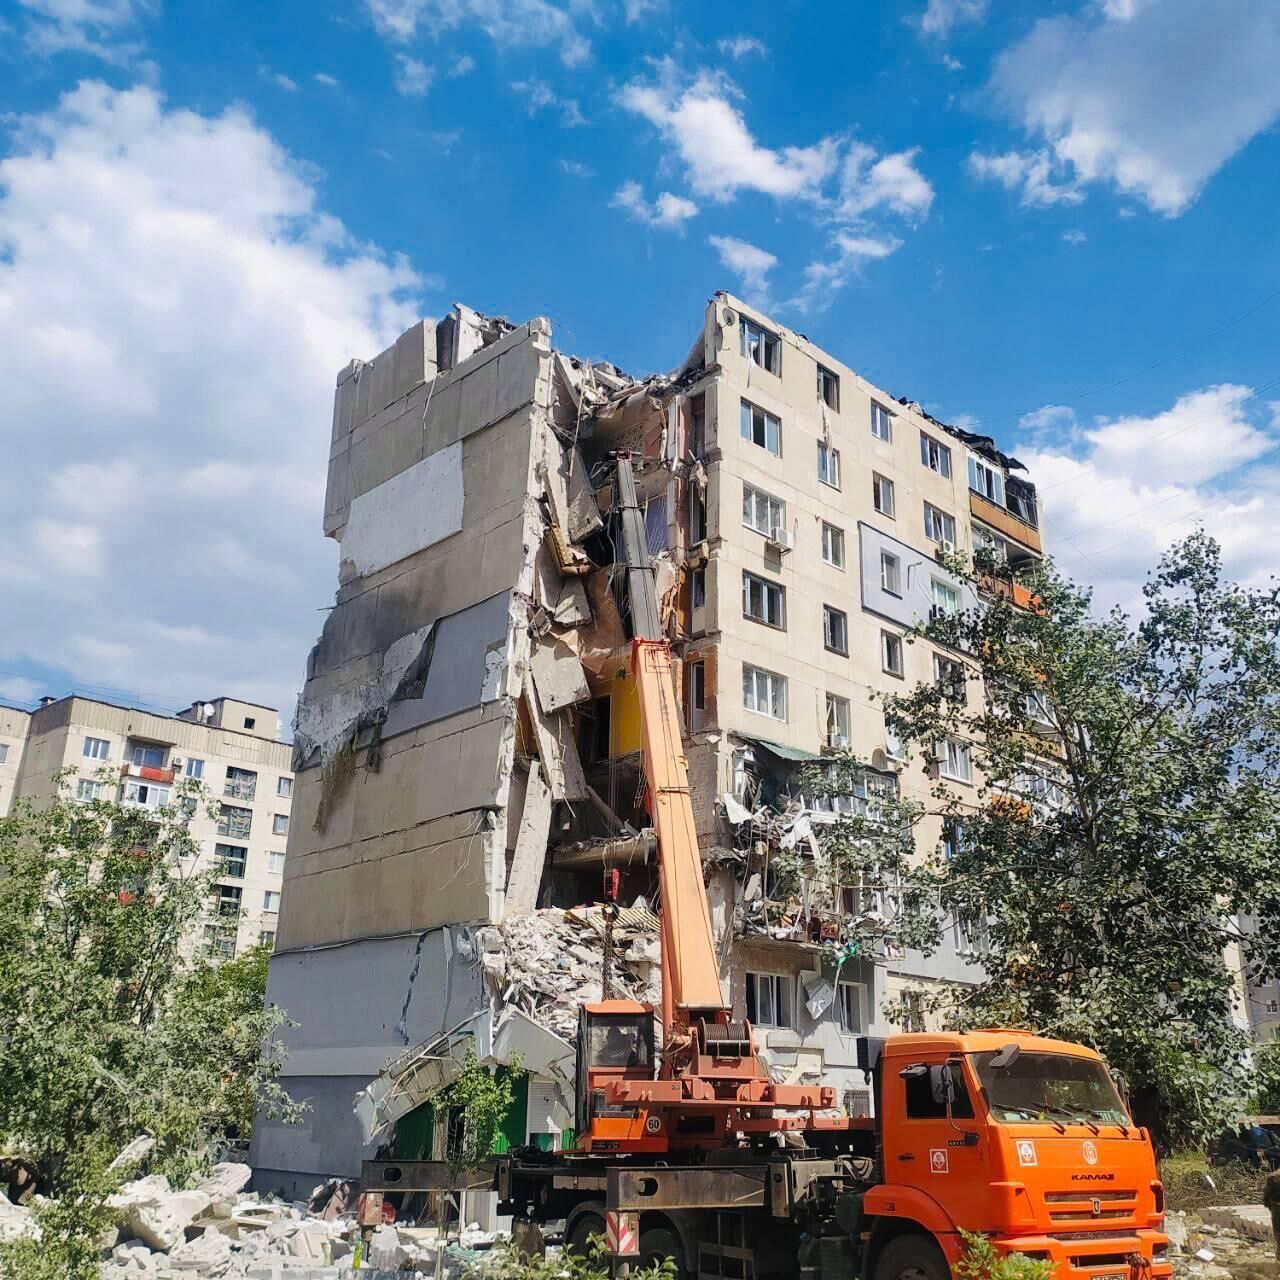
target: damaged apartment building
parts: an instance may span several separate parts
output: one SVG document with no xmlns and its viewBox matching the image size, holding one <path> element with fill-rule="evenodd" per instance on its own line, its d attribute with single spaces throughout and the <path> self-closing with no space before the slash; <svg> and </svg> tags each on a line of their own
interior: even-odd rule
<svg viewBox="0 0 1280 1280">
<path fill-rule="evenodd" d="M 930 762 L 906 761 L 870 694 L 944 676 L 952 656 L 902 637 L 931 611 L 974 604 L 972 588 L 940 565 L 937 552 L 992 547 L 1014 571 L 991 588 L 1020 593 L 1015 576 L 1042 553 L 1036 490 L 991 440 L 946 426 L 725 293 L 715 295 L 686 358 L 671 374 L 638 379 L 558 352 L 545 318 L 517 326 L 458 306 L 441 323 L 420 322 L 373 361 L 353 360 L 338 377 L 323 525 L 341 546 L 337 597 L 309 659 L 295 727 L 293 817 L 268 998 L 289 1012 L 283 1084 L 310 1108 L 300 1125 L 259 1122 L 252 1155 L 259 1186 L 305 1194 L 321 1176 L 353 1174 L 378 1147 L 404 1157 L 443 1155 L 449 1125 L 428 1100 L 465 1054 L 524 1068 L 506 1138 L 555 1148 L 572 1137 L 573 1038 L 580 1001 L 601 998 L 602 900 L 618 892 L 613 994 L 656 1000 L 660 984 L 656 852 L 650 833 L 612 457 L 632 454 L 665 631 L 676 659 L 693 800 L 725 990 L 737 1016 L 751 1019 L 778 1080 L 828 1082 L 851 1111 L 869 1105 L 853 1034 L 886 1031 L 884 1003 L 921 982 L 973 980 L 981 941 L 954 927 L 949 945 L 928 959 L 895 945 L 891 891 L 832 884 L 815 874 L 782 893 L 768 863 L 779 851 L 818 858 L 824 824 L 840 813 L 869 813 L 884 794 L 925 795 L 937 773 L 963 786 L 972 773 L 964 743 L 945 743 Z M 844 746 L 868 765 L 855 795 L 804 795 L 796 777 Z M 923 824 L 919 839 L 936 846 L 945 833 Z"/>
</svg>

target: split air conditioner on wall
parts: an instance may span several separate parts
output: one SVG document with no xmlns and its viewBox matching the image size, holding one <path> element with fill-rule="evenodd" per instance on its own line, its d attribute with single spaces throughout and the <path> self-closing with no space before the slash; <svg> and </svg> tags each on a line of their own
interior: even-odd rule
<svg viewBox="0 0 1280 1280">
<path fill-rule="evenodd" d="M 946 554 L 954 554 L 956 547 L 955 543 L 948 539 L 943 539 L 940 543 L 941 551 Z"/>
<path fill-rule="evenodd" d="M 795 544 L 795 536 L 793 531 L 779 527 L 774 529 L 766 540 L 768 545 L 782 553 L 786 553 L 792 550 Z"/>
</svg>

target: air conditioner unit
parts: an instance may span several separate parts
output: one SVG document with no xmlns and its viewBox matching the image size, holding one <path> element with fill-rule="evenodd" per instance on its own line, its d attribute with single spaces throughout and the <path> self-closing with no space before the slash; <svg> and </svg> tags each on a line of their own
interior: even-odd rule
<svg viewBox="0 0 1280 1280">
<path fill-rule="evenodd" d="M 787 553 L 793 549 L 795 544 L 795 536 L 792 531 L 778 526 L 773 530 L 767 539 L 767 544 L 783 553 Z"/>
<path fill-rule="evenodd" d="M 726 326 L 731 327 L 737 323 L 738 317 L 737 313 L 731 308 L 725 307 L 723 314 L 723 319 Z"/>
<path fill-rule="evenodd" d="M 170 760 L 170 767 L 172 770 L 179 771 L 185 766 L 185 758 L 180 755 L 173 755 Z"/>
<path fill-rule="evenodd" d="M 948 539 L 942 539 L 939 544 L 941 551 L 945 554 L 954 554 L 956 549 L 955 543 Z"/>
</svg>

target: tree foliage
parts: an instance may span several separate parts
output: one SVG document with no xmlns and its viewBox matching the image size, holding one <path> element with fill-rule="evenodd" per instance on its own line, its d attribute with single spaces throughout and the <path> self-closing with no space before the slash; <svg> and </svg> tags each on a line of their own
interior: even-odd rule
<svg viewBox="0 0 1280 1280">
<path fill-rule="evenodd" d="M 274 1082 L 279 1057 L 261 1052 L 284 1015 L 263 1005 L 265 954 L 253 953 L 227 967 L 208 955 L 200 941 L 200 927 L 211 907 L 215 869 L 197 870 L 199 849 L 187 827 L 201 793 L 194 783 L 183 784 L 180 805 L 155 811 L 105 800 L 76 801 L 65 778 L 55 799 L 43 808 L 22 801 L 0 825 L 0 1024 L 0 1145 L 35 1163 L 47 1193 L 74 1197 L 87 1186 L 83 1171 L 100 1171 L 127 1142 L 145 1131 L 157 1140 L 151 1166 L 181 1181 L 233 1127 L 246 1136 L 257 1101 L 285 1116 L 291 1108 Z"/>
<path fill-rule="evenodd" d="M 1275 584 L 1249 589 L 1224 581 L 1218 544 L 1201 532 L 1170 549 L 1144 587 L 1146 612 L 1136 623 L 1118 611 L 1094 617 L 1088 593 L 1045 564 L 1030 584 L 1035 606 L 1019 608 L 998 564 L 980 559 L 974 576 L 985 606 L 932 620 L 919 636 L 964 659 L 965 679 L 957 684 L 928 684 L 885 699 L 886 721 L 933 773 L 929 811 L 958 832 L 947 859 L 936 853 L 907 876 L 907 892 L 948 916 L 987 923 L 986 981 L 931 996 L 953 1025 L 1020 1025 L 1096 1047 L 1130 1082 L 1138 1115 L 1165 1143 L 1202 1136 L 1229 1120 L 1260 1088 L 1264 1059 L 1251 1057 L 1249 1033 L 1237 1023 L 1237 977 L 1228 958 L 1241 952 L 1249 975 L 1262 979 L 1280 970 L 1280 594 Z M 970 744 L 973 785 L 938 777 L 934 747 L 949 737 Z"/>
</svg>

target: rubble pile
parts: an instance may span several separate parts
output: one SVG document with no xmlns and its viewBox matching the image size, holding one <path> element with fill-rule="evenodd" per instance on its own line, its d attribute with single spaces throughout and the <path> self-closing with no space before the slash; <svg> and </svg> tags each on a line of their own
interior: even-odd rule
<svg viewBox="0 0 1280 1280">
<path fill-rule="evenodd" d="M 192 1190 L 175 1190 L 162 1175 L 148 1175 L 125 1184 L 109 1201 L 116 1222 L 103 1239 L 102 1280 L 192 1280 L 198 1276 L 216 1280 L 381 1280 L 385 1277 L 434 1276 L 442 1259 L 445 1280 L 457 1277 L 495 1238 L 474 1226 L 451 1239 L 442 1255 L 435 1227 L 384 1225 L 374 1231 L 367 1248 L 362 1244 L 351 1183 L 334 1183 L 318 1188 L 310 1203 L 290 1203 L 244 1191 L 252 1172 L 247 1164 L 222 1163 Z M 16 1205 L 0 1194 L 0 1241 L 27 1236 L 39 1240 L 39 1229 L 28 1205 Z"/>
<path fill-rule="evenodd" d="M 1177 1280 L 1273 1280 L 1280 1275 L 1280 1263 L 1276 1259 L 1269 1212 L 1260 1205 L 1237 1205 L 1181 1211 L 1173 1209 L 1166 1214 L 1165 1228 L 1170 1240 L 1170 1253 Z"/>
<path fill-rule="evenodd" d="M 517 1008 L 548 1030 L 571 1042 L 576 1034 L 580 1004 L 601 999 L 604 922 L 600 906 L 567 909 L 543 909 L 511 917 L 480 932 L 485 971 L 495 995 L 504 1004 Z M 633 906 L 621 909 L 614 927 L 613 997 L 656 1003 L 660 1001 L 659 921 L 641 898 Z"/>
</svg>

